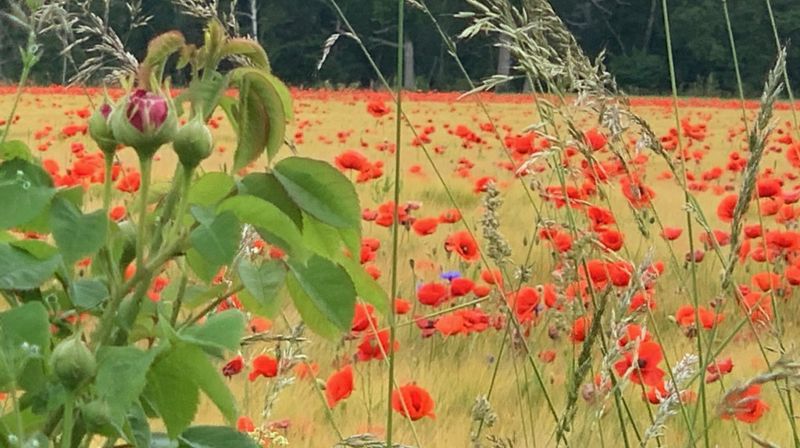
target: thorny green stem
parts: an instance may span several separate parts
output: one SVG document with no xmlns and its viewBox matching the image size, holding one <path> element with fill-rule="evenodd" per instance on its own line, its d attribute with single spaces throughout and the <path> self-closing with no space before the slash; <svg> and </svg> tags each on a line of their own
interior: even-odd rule
<svg viewBox="0 0 800 448">
<path fill-rule="evenodd" d="M 161 266 L 168 260 L 174 257 L 184 242 L 184 238 L 178 238 L 176 241 L 164 248 L 161 252 L 146 263 L 145 267 L 141 270 L 137 270 L 132 277 L 123 284 L 111 298 L 103 313 L 94 336 L 91 341 L 92 348 L 97 349 L 107 343 L 113 329 L 113 321 L 116 316 L 122 301 L 128 293 L 133 288 L 143 281 L 149 281 L 150 276 L 154 270 Z"/>
<path fill-rule="evenodd" d="M 194 168 L 187 167 L 183 167 L 182 177 L 178 193 L 179 197 L 178 204 L 176 209 L 177 211 L 174 217 L 174 221 L 168 231 L 165 241 L 168 242 L 174 240 L 182 228 L 183 219 L 188 209 L 189 202 L 188 197 L 192 179 L 194 172 Z"/>
</svg>

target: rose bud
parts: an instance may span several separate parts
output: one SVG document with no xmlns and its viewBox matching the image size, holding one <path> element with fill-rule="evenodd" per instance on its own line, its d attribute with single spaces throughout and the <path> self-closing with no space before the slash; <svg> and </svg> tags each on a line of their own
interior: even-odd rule
<svg viewBox="0 0 800 448">
<path fill-rule="evenodd" d="M 211 132 L 202 120 L 201 115 L 196 115 L 193 119 L 179 129 L 175 136 L 173 143 L 173 147 L 182 165 L 187 168 L 195 168 L 203 160 L 211 155 L 213 148 L 213 144 Z"/>
<path fill-rule="evenodd" d="M 80 338 L 76 336 L 65 340 L 59 343 L 54 349 L 50 358 L 50 367 L 63 386 L 69 390 L 75 390 L 85 381 L 89 380 L 95 375 L 97 368 L 96 360 L 92 353 Z"/>
<path fill-rule="evenodd" d="M 95 111 L 88 121 L 88 129 L 91 137 L 106 156 L 113 155 L 118 144 L 114 136 L 109 123 L 109 118 L 113 109 L 110 104 L 104 103 L 100 108 Z"/>
<path fill-rule="evenodd" d="M 137 152 L 140 158 L 150 158 L 162 145 L 171 142 L 177 129 L 177 120 L 171 102 L 166 98 L 156 93 L 141 89 L 137 89 L 127 97 L 126 101 L 112 112 L 111 125 L 114 137 L 122 144 L 133 147 Z"/>
</svg>

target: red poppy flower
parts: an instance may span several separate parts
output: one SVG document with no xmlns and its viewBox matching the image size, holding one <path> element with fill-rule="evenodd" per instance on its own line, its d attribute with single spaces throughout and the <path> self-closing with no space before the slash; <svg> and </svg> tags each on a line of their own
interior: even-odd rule
<svg viewBox="0 0 800 448">
<path fill-rule="evenodd" d="M 352 366 L 348 365 L 331 374 L 326 383 L 325 392 L 326 400 L 329 408 L 334 408 L 337 404 L 339 402 L 349 397 L 354 389 Z"/>
<path fill-rule="evenodd" d="M 398 389 L 394 390 L 391 397 L 391 403 L 393 410 L 413 421 L 426 417 L 435 418 L 434 409 L 434 402 L 429 393 L 424 389 L 412 383 L 402 386 Z"/>
<path fill-rule="evenodd" d="M 716 212 L 719 219 L 724 222 L 731 222 L 733 218 L 734 210 L 738 201 L 738 194 L 730 194 L 722 199 L 717 208 Z"/>
<path fill-rule="evenodd" d="M 733 363 L 730 357 L 720 361 L 716 361 L 708 366 L 706 370 L 707 374 L 705 378 L 705 383 L 711 383 L 716 381 L 726 374 L 730 373 L 733 368 Z"/>
<path fill-rule="evenodd" d="M 377 332 L 377 338 L 375 332 L 370 332 L 363 337 L 360 345 L 359 343 L 357 356 L 360 361 L 381 360 L 385 358 L 385 356 L 397 350 L 399 346 L 399 342 L 395 340 L 394 342 L 394 346 L 391 350 L 389 345 L 390 339 L 390 334 L 388 328 Z"/>
<path fill-rule="evenodd" d="M 591 324 L 589 317 L 581 316 L 574 321 L 571 331 L 570 338 L 573 343 L 577 343 L 582 342 L 585 340 L 587 333 Z"/>
<path fill-rule="evenodd" d="M 114 221 L 117 222 L 121 221 L 125 216 L 127 212 L 125 208 L 126 207 L 119 205 L 121 206 L 116 206 L 112 208 L 109 212 L 109 218 Z"/>
<path fill-rule="evenodd" d="M 764 401 L 760 399 L 761 386 L 757 384 L 748 387 L 741 391 L 736 391 L 731 393 L 726 396 L 722 406 L 720 417 L 727 420 L 733 418 L 746 423 L 753 423 L 759 420 L 770 407 Z"/>
<path fill-rule="evenodd" d="M 539 351 L 538 358 L 544 363 L 551 363 L 555 360 L 556 356 L 556 352 L 552 350 L 545 350 L 540 352 Z"/>
<path fill-rule="evenodd" d="M 601 244 L 606 248 L 610 250 L 615 252 L 620 250 L 624 244 L 624 240 L 623 235 L 619 232 L 615 230 L 606 230 L 599 233 L 598 236 Z"/>
<path fill-rule="evenodd" d="M 422 285 L 418 288 L 417 294 L 417 298 L 421 304 L 435 307 L 440 305 L 449 299 L 449 291 L 446 285 L 436 282 L 430 282 Z"/>
<path fill-rule="evenodd" d="M 278 372 L 278 361 L 274 358 L 268 355 L 259 355 L 252 360 L 253 367 L 248 376 L 249 381 L 253 381 L 260 376 L 268 378 L 277 376 Z"/>
<path fill-rule="evenodd" d="M 781 277 L 777 274 L 765 271 L 754 274 L 751 278 L 751 283 L 762 291 L 765 292 L 779 288 L 781 284 Z"/>
<path fill-rule="evenodd" d="M 631 343 L 645 342 L 651 340 L 651 335 L 638 324 L 628 324 L 625 329 L 625 334 L 617 341 L 619 347 L 624 349 Z"/>
<path fill-rule="evenodd" d="M 375 99 L 377 100 L 370 101 L 367 105 L 367 112 L 374 117 L 377 118 L 383 117 L 391 112 L 391 109 L 381 100 Z"/>
<path fill-rule="evenodd" d="M 236 374 L 240 373 L 243 368 L 244 364 L 243 358 L 241 356 L 237 356 L 226 364 L 222 369 L 222 372 L 225 377 L 231 377 Z"/>
<path fill-rule="evenodd" d="M 464 333 L 466 329 L 465 325 L 465 321 L 462 315 L 454 312 L 445 315 L 436 320 L 434 327 L 438 332 L 444 336 L 450 336 L 462 333 Z"/>
<path fill-rule="evenodd" d="M 612 284 L 617 287 L 626 287 L 630 282 L 633 270 L 633 267 L 627 262 L 621 261 L 611 263 L 607 263 L 606 268 L 608 272 L 608 277 Z"/>
<path fill-rule="evenodd" d="M 670 227 L 665 227 L 661 234 L 663 238 L 669 241 L 673 241 L 679 238 L 682 233 L 682 228 Z"/>
<path fill-rule="evenodd" d="M 592 128 L 584 133 L 587 144 L 591 147 L 593 151 L 597 151 L 601 149 L 606 145 L 607 141 L 607 137 L 600 132 L 596 128 Z"/>
<path fill-rule="evenodd" d="M 772 178 L 758 180 L 756 186 L 758 198 L 772 197 L 779 196 L 781 193 L 782 186 L 780 180 Z"/>
<path fill-rule="evenodd" d="M 723 321 L 724 317 L 715 310 L 710 310 L 702 306 L 698 307 L 696 312 L 692 305 L 683 305 L 676 311 L 675 320 L 680 326 L 687 328 L 695 325 L 695 318 L 699 317 L 701 326 L 707 330 L 713 329 L 715 325 Z"/>
<path fill-rule="evenodd" d="M 253 422 L 249 417 L 245 416 L 240 416 L 237 421 L 237 430 L 241 432 L 248 433 L 255 431 L 255 426 Z"/>
<path fill-rule="evenodd" d="M 400 298 L 396 298 L 394 301 L 395 313 L 399 315 L 403 315 L 408 313 L 411 309 L 411 303 L 404 299 Z"/>
<path fill-rule="evenodd" d="M 469 294 L 473 290 L 474 286 L 474 282 L 467 278 L 459 277 L 452 280 L 450 284 L 450 293 L 452 297 L 460 297 Z"/>
<path fill-rule="evenodd" d="M 486 176 L 480 178 L 475 181 L 473 189 L 473 193 L 479 193 L 484 192 L 486 188 L 489 183 L 496 183 L 496 180 L 492 177 Z"/>
<path fill-rule="evenodd" d="M 427 218 L 421 218 L 416 220 L 412 225 L 412 227 L 415 233 L 420 236 L 424 236 L 433 234 L 436 230 L 439 222 L 439 218 L 435 217 L 429 217 Z"/>
<path fill-rule="evenodd" d="M 480 257 L 478 246 L 475 240 L 468 231 L 458 231 L 448 236 L 444 245 L 446 252 L 456 252 L 464 261 L 473 262 L 479 259 Z"/>
<path fill-rule="evenodd" d="M 140 173 L 136 171 L 132 171 L 127 174 L 117 183 L 116 188 L 120 191 L 128 193 L 133 193 L 139 190 L 141 180 Z"/>
<path fill-rule="evenodd" d="M 623 194 L 627 199 L 633 208 L 641 208 L 648 205 L 655 196 L 654 190 L 637 179 L 627 176 L 621 178 L 620 183 Z"/>
<path fill-rule="evenodd" d="M 272 327 L 272 323 L 269 319 L 258 316 L 254 316 L 248 323 L 248 328 L 253 334 L 259 333 L 263 333 L 269 331 Z"/>
<path fill-rule="evenodd" d="M 491 287 L 485 284 L 477 284 L 473 289 L 473 293 L 474 293 L 476 297 L 480 298 L 485 297 L 491 292 Z"/>
<path fill-rule="evenodd" d="M 751 321 L 767 324 L 773 320 L 773 312 L 771 299 L 770 295 L 761 293 L 762 292 L 754 291 L 744 295 L 742 303 Z"/>
<path fill-rule="evenodd" d="M 377 327 L 377 319 L 374 313 L 374 306 L 370 304 L 355 303 L 354 312 L 351 327 L 351 332 L 358 332 Z"/>
<path fill-rule="evenodd" d="M 586 209 L 586 214 L 590 221 L 591 221 L 593 230 L 597 230 L 604 227 L 615 223 L 616 221 L 613 213 L 609 210 L 599 207 L 595 206 L 591 206 Z"/>
<path fill-rule="evenodd" d="M 351 170 L 360 171 L 364 169 L 369 163 L 366 157 L 360 152 L 353 150 L 348 150 L 336 156 L 334 159 L 336 166 L 341 170 Z"/>
<path fill-rule="evenodd" d="M 744 233 L 747 239 L 759 238 L 762 234 L 762 227 L 758 223 L 754 225 L 748 225 L 744 227 Z"/>
<path fill-rule="evenodd" d="M 657 386 L 663 382 L 665 372 L 657 366 L 663 359 L 661 348 L 655 341 L 647 341 L 639 344 L 635 364 L 634 363 L 634 355 L 630 352 L 625 353 L 622 359 L 615 363 L 614 367 L 618 375 L 622 377 L 632 368 L 634 369 L 629 379 L 636 384 L 643 384 L 649 386 Z"/>
<path fill-rule="evenodd" d="M 461 216 L 460 212 L 456 209 L 450 209 L 443 212 L 439 217 L 440 223 L 447 223 L 451 224 L 457 222 L 461 220 Z"/>
<path fill-rule="evenodd" d="M 528 322 L 532 319 L 539 303 L 540 299 L 537 291 L 533 288 L 525 286 L 515 293 L 509 295 L 510 307 L 514 311 L 515 315 L 520 322 Z"/>
</svg>

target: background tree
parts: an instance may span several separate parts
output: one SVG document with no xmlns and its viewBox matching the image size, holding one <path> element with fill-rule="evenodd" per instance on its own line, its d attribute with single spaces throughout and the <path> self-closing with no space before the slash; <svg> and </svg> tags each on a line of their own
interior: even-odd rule
<svg viewBox="0 0 800 448">
<path fill-rule="evenodd" d="M 18 47 L 24 46 L 27 34 L 14 17 L 32 14 L 41 4 L 60 5 L 74 14 L 78 5 L 85 5 L 101 18 L 108 4 L 108 25 L 117 32 L 134 57 L 141 57 L 147 48 L 147 36 L 177 28 L 191 41 L 199 41 L 203 17 L 190 13 L 190 7 L 206 8 L 226 20 L 239 34 L 254 37 L 269 50 L 278 76 L 295 86 L 376 87 L 375 75 L 354 41 L 343 36 L 334 43 L 322 68 L 316 69 L 327 38 L 344 29 L 327 0 L 273 0 L 267 1 L 241 0 L 27 0 L 0 0 L 0 79 L 13 80 L 20 70 Z M 631 93 L 665 93 L 669 87 L 660 0 L 552 0 L 552 4 L 591 56 L 605 50 L 608 64 L 622 87 Z M 671 0 L 670 4 L 678 79 L 682 93 L 698 95 L 734 95 L 735 81 L 720 0 Z M 468 86 L 429 18 L 416 8 L 407 7 L 406 88 L 462 91 Z M 774 39 L 764 0 L 728 0 L 747 95 L 753 96 L 760 90 L 764 74 L 774 58 Z M 378 0 L 341 0 L 337 1 L 384 73 L 393 74 L 395 69 L 396 45 L 391 37 L 396 30 L 394 2 Z M 87 58 L 86 43 L 71 48 L 64 54 L 64 39 L 43 39 L 43 59 L 31 76 L 36 83 L 59 83 L 74 76 Z M 474 79 L 509 70 L 515 63 L 487 36 L 458 43 L 458 55 Z M 771 0 L 782 42 L 800 41 L 800 7 L 795 0 Z M 439 0 L 426 2 L 446 34 L 456 36 L 466 24 L 453 15 L 470 7 L 464 0 Z M 137 5 L 147 24 L 138 27 L 130 20 L 131 5 Z M 788 68 L 800 66 L 800 52 L 790 46 Z M 185 81 L 185 73 L 171 72 L 177 85 Z M 800 78 L 789 73 L 795 87 L 800 86 Z M 48 33 L 67 32 L 55 26 Z"/>
</svg>

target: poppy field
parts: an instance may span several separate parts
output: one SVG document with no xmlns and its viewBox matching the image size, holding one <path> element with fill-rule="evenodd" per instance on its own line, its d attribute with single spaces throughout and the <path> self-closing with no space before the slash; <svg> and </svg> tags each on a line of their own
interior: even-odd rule
<svg viewBox="0 0 800 448">
<path fill-rule="evenodd" d="M 708 442 L 720 446 L 750 446 L 754 441 L 787 446 L 797 441 L 793 406 L 797 406 L 797 287 L 800 283 L 800 135 L 790 102 L 775 102 L 759 164 L 752 163 L 752 138 L 763 109 L 757 101 L 643 97 L 630 99 L 630 109 L 645 119 L 658 142 L 646 142 L 640 134 L 606 127 L 592 114 L 573 109 L 569 120 L 547 118 L 532 95 L 504 94 L 406 93 L 401 143 L 400 204 L 393 204 L 396 107 L 390 94 L 366 91 L 291 90 L 294 119 L 287 125 L 286 141 L 297 155 L 331 163 L 351 181 L 358 195 L 361 220 L 360 254 L 351 254 L 386 292 L 392 281 L 392 224 L 399 218 L 393 346 L 386 306 L 358 298 L 348 332 L 332 331 L 290 306 L 287 291 L 278 289 L 267 305 L 253 308 L 248 287 L 215 301 L 211 314 L 239 308 L 247 317 L 246 333 L 238 350 L 227 350 L 217 367 L 235 393 L 238 430 L 271 447 L 374 446 L 386 438 L 386 409 L 395 412 L 394 442 L 419 447 L 484 446 L 500 447 L 676 445 Z M 8 139 L 25 142 L 58 189 L 82 188 L 88 210 L 101 204 L 105 156 L 88 134 L 88 120 L 102 100 L 102 91 L 80 88 L 27 88 L 13 118 Z M 142 175 L 131 148 L 115 153 L 109 219 L 121 224 L 133 215 Z M 199 178 L 214 170 L 228 171 L 237 138 L 228 117 L 218 109 L 207 121 L 214 143 L 213 152 L 196 170 Z M 151 304 L 172 302 L 182 286 L 174 266 L 153 277 L 145 295 Z M 154 156 L 150 194 L 157 198 L 173 185 L 176 154 L 163 150 Z M 247 242 L 253 257 L 281 261 L 287 256 L 283 249 L 257 238 Z M 205 400 L 196 420 L 213 425 L 224 417 Z M 235 172 L 238 179 L 271 165 L 264 156 Z M 2 88 L 0 112 L 10 109 L 16 88 Z M 224 266 L 205 282 L 210 286 L 224 281 Z M 201 309 L 209 303 L 199 294 L 185 304 Z M 392 390 L 388 391 L 390 352 L 394 357 Z M 48 237 L 31 230 L 19 238 L 35 240 Z M 64 317 L 74 323 L 93 318 L 77 313 Z M 108 91 L 114 101 L 125 92 Z"/>
</svg>

